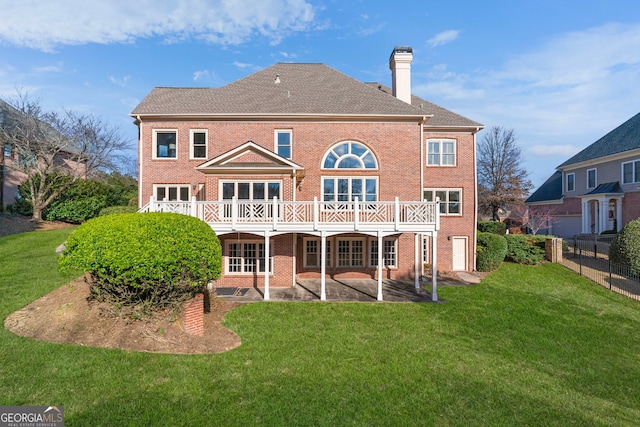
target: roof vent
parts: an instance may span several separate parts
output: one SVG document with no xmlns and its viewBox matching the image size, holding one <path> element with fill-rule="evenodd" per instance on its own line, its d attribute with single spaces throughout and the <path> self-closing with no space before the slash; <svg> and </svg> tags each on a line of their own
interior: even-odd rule
<svg viewBox="0 0 640 427">
<path fill-rule="evenodd" d="M 275 84 L 279 84 L 281 82 L 279 74 L 276 74 L 276 76 L 274 82 Z"/>
</svg>

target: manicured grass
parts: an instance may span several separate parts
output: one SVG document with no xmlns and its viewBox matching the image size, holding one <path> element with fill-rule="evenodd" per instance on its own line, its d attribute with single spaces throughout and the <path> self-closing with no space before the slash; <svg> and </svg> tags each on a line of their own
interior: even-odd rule
<svg viewBox="0 0 640 427">
<path fill-rule="evenodd" d="M 241 347 L 221 355 L 160 355 L 45 343 L 18 337 L 5 330 L 0 331 L 0 405 L 64 405 L 67 426 L 162 425 L 316 425 L 460 425 L 497 426 L 640 425 L 640 306 L 553 264 L 532 267 L 507 264 L 476 286 L 439 289 L 447 304 L 337 303 L 258 303 L 241 306 L 227 315 L 226 324 L 243 338 Z M 0 238 L 0 312 L 1 318 L 66 282 L 56 271 L 54 249 L 70 231 L 60 230 Z"/>
</svg>

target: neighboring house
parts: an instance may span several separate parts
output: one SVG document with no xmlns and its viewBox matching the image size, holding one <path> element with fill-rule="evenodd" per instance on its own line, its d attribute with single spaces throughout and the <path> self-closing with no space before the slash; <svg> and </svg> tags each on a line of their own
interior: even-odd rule
<svg viewBox="0 0 640 427">
<path fill-rule="evenodd" d="M 527 199 L 526 204 L 531 207 L 550 207 L 554 215 L 547 233 L 563 237 L 569 237 L 579 233 L 598 234 L 608 230 L 621 230 L 624 225 L 640 216 L 640 115 L 639 113 L 557 167 L 557 171 Z"/>
<path fill-rule="evenodd" d="M 33 126 L 26 121 L 24 114 L 4 101 L 0 100 L 0 201 L 2 209 L 16 202 L 19 192 L 19 186 L 25 182 L 27 178 L 25 171 L 33 171 L 36 164 L 32 152 L 25 156 L 21 155 L 18 149 L 9 142 L 2 141 L 2 131 L 6 130 L 9 134 L 25 123 L 27 128 Z M 37 165 L 39 170 L 47 170 L 52 172 L 56 170 L 63 170 L 74 171 L 82 177 L 86 179 L 86 164 L 77 160 L 77 155 L 71 149 L 65 148 L 57 151 L 49 163 L 40 163 Z M 55 135 L 53 139 L 57 138 L 59 134 L 48 124 L 44 122 L 39 122 L 43 129 L 49 134 Z M 41 166 L 48 164 L 48 168 Z"/>
<path fill-rule="evenodd" d="M 413 279 L 417 285 L 425 263 L 444 270 L 473 270 L 475 263 L 476 198 L 475 135 L 483 126 L 410 94 L 410 66 L 413 57 L 411 48 L 396 47 L 391 55 L 392 89 L 380 84 L 360 82 L 322 64 L 279 63 L 221 88 L 156 88 L 130 113 L 139 128 L 139 200 L 144 210 L 170 210 L 193 214 L 208 222 L 220 237 L 223 253 L 223 273 L 216 286 L 264 286 L 267 299 L 269 286 L 293 286 L 300 277 L 337 278 L 378 278 L 380 299 L 382 278 Z"/>
</svg>

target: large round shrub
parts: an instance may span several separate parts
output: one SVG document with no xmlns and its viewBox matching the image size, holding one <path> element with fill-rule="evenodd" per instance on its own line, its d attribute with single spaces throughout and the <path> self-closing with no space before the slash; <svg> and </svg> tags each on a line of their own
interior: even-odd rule
<svg viewBox="0 0 640 427">
<path fill-rule="evenodd" d="M 77 268 L 89 273 L 92 295 L 99 300 L 113 302 L 119 305 L 144 305 L 145 311 L 177 304 L 198 293 L 212 280 L 219 278 L 221 273 L 221 247 L 215 232 L 207 224 L 196 218 L 172 213 L 129 213 L 99 217 L 88 221 L 80 226 L 69 236 L 60 263 L 62 269 Z"/>
<path fill-rule="evenodd" d="M 629 265 L 635 272 L 640 272 L 640 219 L 636 219 L 627 224 L 618 235 L 611 245 L 609 253 L 610 259 L 615 262 Z"/>
<path fill-rule="evenodd" d="M 477 241 L 477 270 L 483 272 L 496 270 L 504 260 L 507 253 L 507 243 L 504 237 L 493 233 L 485 232 L 478 232 Z"/>
<path fill-rule="evenodd" d="M 478 221 L 477 226 L 478 231 L 482 232 L 486 232 L 500 235 L 504 235 L 506 232 L 506 224 L 502 222 L 496 221 Z"/>
</svg>

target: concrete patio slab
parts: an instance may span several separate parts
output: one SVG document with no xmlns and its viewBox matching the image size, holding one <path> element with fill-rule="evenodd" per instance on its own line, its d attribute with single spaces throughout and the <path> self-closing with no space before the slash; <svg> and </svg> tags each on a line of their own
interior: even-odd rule
<svg viewBox="0 0 640 427">
<path fill-rule="evenodd" d="M 377 302 L 377 279 L 326 279 L 326 302 Z M 432 302 L 431 285 L 430 281 L 420 283 L 420 288 L 416 289 L 412 281 L 384 279 L 382 284 L 383 302 Z M 270 287 L 270 301 L 320 301 L 321 285 L 320 279 L 299 279 L 294 287 Z M 264 301 L 264 288 L 220 288 L 216 293 L 218 298 L 226 301 L 243 302 L 251 302 Z M 478 283 L 479 279 L 471 274 L 464 276 L 443 277 L 438 279 L 438 286 L 461 286 Z M 446 302 L 439 297 L 437 302 Z"/>
</svg>

